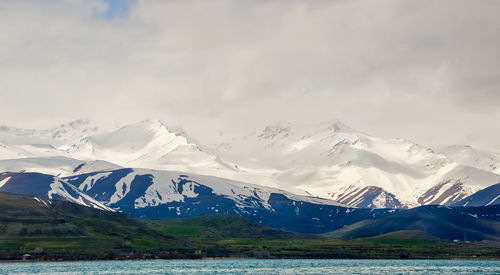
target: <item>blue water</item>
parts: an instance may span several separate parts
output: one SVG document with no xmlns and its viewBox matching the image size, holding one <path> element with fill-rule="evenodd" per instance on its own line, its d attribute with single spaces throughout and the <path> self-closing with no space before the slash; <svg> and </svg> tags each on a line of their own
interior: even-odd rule
<svg viewBox="0 0 500 275">
<path fill-rule="evenodd" d="M 0 263 L 0 274 L 134 274 L 323 274 L 424 274 L 500 274 L 500 261 L 471 261 L 449 260 L 155 260 L 151 261 L 106 261 L 84 262 L 54 262 L 32 263 Z"/>
</svg>

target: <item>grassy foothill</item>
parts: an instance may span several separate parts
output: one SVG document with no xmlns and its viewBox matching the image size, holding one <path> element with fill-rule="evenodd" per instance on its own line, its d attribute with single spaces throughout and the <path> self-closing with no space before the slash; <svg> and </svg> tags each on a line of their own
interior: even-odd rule
<svg viewBox="0 0 500 275">
<path fill-rule="evenodd" d="M 496 242 L 456 243 L 441 240 L 418 231 L 399 231 L 368 238 L 345 239 L 334 234 L 312 235 L 294 233 L 268 227 L 241 217 L 225 216 L 208 216 L 154 221 L 134 219 L 124 214 L 106 212 L 70 203 L 9 194 L 0 193 L 0 260 L 20 260 L 24 254 L 30 254 L 34 260 L 80 260 L 113 259 L 171 259 L 180 258 L 195 259 L 211 257 L 256 258 L 417 258 L 436 259 L 461 258 L 500 259 L 500 244 Z"/>
</svg>

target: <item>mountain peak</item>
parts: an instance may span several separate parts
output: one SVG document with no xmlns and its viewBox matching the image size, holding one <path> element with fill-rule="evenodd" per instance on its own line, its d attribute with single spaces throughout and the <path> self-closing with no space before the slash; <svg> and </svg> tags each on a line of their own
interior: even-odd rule
<svg viewBox="0 0 500 275">
<path fill-rule="evenodd" d="M 168 128 L 167 124 L 160 120 L 161 119 L 147 118 L 149 119 L 145 119 L 137 123 L 133 123 L 132 125 L 134 124 L 155 127 L 159 128 L 164 127 Z"/>
<path fill-rule="evenodd" d="M 159 119 L 155 119 L 151 118 L 150 119 L 146 119 L 141 121 L 141 122 L 134 124 L 130 124 L 132 125 L 139 126 L 143 126 L 150 129 L 151 130 L 163 130 L 169 133 L 186 138 L 187 141 L 191 143 L 196 143 L 187 133 L 182 127 L 172 127 L 168 125 Z M 129 125 L 128 125 L 124 127 L 131 126 Z"/>
<path fill-rule="evenodd" d="M 334 132 L 353 132 L 354 130 L 350 127 L 339 120 L 337 119 L 332 119 L 325 123 L 330 130 Z"/>
<path fill-rule="evenodd" d="M 281 135 L 285 135 L 285 136 L 289 134 L 291 124 L 287 122 L 288 123 L 278 123 L 271 125 L 266 126 L 262 132 L 258 137 L 260 138 L 267 139 L 272 139 L 276 137 Z"/>
<path fill-rule="evenodd" d="M 99 129 L 91 120 L 85 119 L 79 119 L 50 128 L 42 129 L 33 129 L 23 128 L 4 126 L 0 126 L 0 139 L 11 144 L 41 144 L 45 143 L 58 146 L 62 143 L 74 140 L 79 139 L 83 136 L 96 135 Z"/>
<path fill-rule="evenodd" d="M 97 133 L 98 129 L 90 119 L 76 119 L 78 120 L 71 121 L 52 128 L 48 130 L 53 139 L 66 139 L 70 136 L 77 132 L 77 136 L 86 136 L 91 135 Z"/>
<path fill-rule="evenodd" d="M 90 125 L 92 124 L 92 120 L 84 118 L 80 118 L 66 123 L 60 124 L 59 126 L 53 127 L 55 128 L 66 127 L 77 128 Z"/>
</svg>

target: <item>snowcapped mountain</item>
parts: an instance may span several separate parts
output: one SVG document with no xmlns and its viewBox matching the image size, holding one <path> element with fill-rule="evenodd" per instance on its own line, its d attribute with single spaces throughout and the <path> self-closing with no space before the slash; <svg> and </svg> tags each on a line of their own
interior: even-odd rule
<svg viewBox="0 0 500 275">
<path fill-rule="evenodd" d="M 68 182 L 98 199 L 102 202 L 111 205 L 119 204 L 124 199 L 132 194 L 138 195 L 129 207 L 141 208 L 159 205 L 175 201 L 181 202 L 188 198 L 198 197 L 194 190 L 202 185 L 211 189 L 214 194 L 221 195 L 236 201 L 238 206 L 245 207 L 253 207 L 255 203 L 247 203 L 248 198 L 254 199 L 265 207 L 269 207 L 269 198 L 272 193 L 282 194 L 293 200 L 327 205 L 346 206 L 330 200 L 297 195 L 282 190 L 213 177 L 196 175 L 175 171 L 162 171 L 146 169 L 135 169 L 126 168 L 115 170 L 90 173 L 63 178 Z M 134 189 L 140 187 L 146 189 L 139 193 Z M 141 177 L 147 183 L 139 183 Z"/>
<path fill-rule="evenodd" d="M 62 156 L 71 157 L 58 147 L 64 147 L 86 136 L 100 133 L 100 130 L 89 120 L 77 120 L 53 128 L 40 130 L 36 129 L 26 129 L 4 126 L 0 126 L 0 159 L 4 160 L 9 159 L 29 158 L 52 157 Z"/>
<path fill-rule="evenodd" d="M 16 147 L 1 141 L 0 142 L 0 158 L 3 159 L 11 159 L 29 157 L 34 155 L 26 151 L 21 148 Z"/>
<path fill-rule="evenodd" d="M 203 176 L 174 171 L 160 171 L 145 169 L 119 169 L 111 171 L 90 173 L 63 178 L 68 182 L 98 201 L 117 210 L 134 216 L 155 219 L 174 217 L 196 216 L 212 214 L 225 214 L 243 216 L 261 223 L 293 231 L 316 233 L 330 231 L 363 219 L 370 219 L 391 214 L 393 210 L 354 209 L 330 200 L 297 195 L 282 190 L 208 176 Z"/>
<path fill-rule="evenodd" d="M 0 191 L 10 193 L 28 195 L 32 196 L 57 200 L 62 200 L 80 204 L 86 206 L 108 211 L 114 211 L 114 210 L 95 200 L 64 180 L 60 178 L 49 175 L 37 173 L 20 173 L 4 172 L 0 174 Z"/>
<path fill-rule="evenodd" d="M 100 160 L 90 161 L 84 161 L 60 156 L 58 157 L 34 157 L 0 160 L 0 171 L 19 172 L 35 172 L 53 175 L 62 177 L 66 176 L 75 175 L 97 171 L 118 169 L 122 167 L 109 162 Z"/>
<path fill-rule="evenodd" d="M 430 204 L 451 205 L 482 189 L 499 182 L 500 155 L 468 146 L 449 146 L 435 151 L 429 148 L 404 139 L 389 139 L 375 137 L 355 130 L 337 120 L 311 125 L 298 125 L 287 123 L 271 125 L 242 137 L 230 139 L 215 146 L 204 146 L 191 137 L 181 128 L 172 128 L 158 120 L 151 119 L 107 131 L 98 128 L 86 120 L 80 120 L 45 130 L 27 130 L 0 125 L 0 171 L 46 173 L 63 177 L 105 170 L 114 170 L 125 167 L 177 171 L 228 179 L 282 189 L 292 193 L 315 196 L 362 208 L 399 208 Z"/>
<path fill-rule="evenodd" d="M 126 167 L 132 167 L 156 169 L 171 170 L 192 171 L 204 174 L 215 174 L 219 170 L 231 170 L 230 166 L 226 164 L 216 156 L 205 151 L 180 128 L 171 128 L 158 120 L 145 120 L 138 123 L 125 126 L 115 131 L 109 133 L 93 136 L 87 136 L 82 138 L 77 142 L 59 148 L 69 155 L 77 159 L 98 160 L 105 160 Z"/>
<path fill-rule="evenodd" d="M 80 119 L 48 129 L 39 130 L 37 129 L 27 129 L 5 126 L 0 126 L 0 140 L 6 143 L 14 145 L 33 145 L 31 144 L 50 145 L 56 147 L 78 139 L 84 136 L 94 135 L 99 133 L 99 128 L 93 124 L 90 120 Z"/>
<path fill-rule="evenodd" d="M 422 204 L 433 204 L 450 205 L 467 197 L 477 191 L 500 181 L 500 176 L 494 173 L 470 166 L 456 165 L 454 168 L 440 178 L 438 183 L 424 193 L 418 198 L 418 202 Z"/>
<path fill-rule="evenodd" d="M 188 171 L 217 176 L 234 173 L 237 169 L 222 161 L 219 157 L 206 151 L 180 128 L 172 128 L 157 120 L 149 119 L 114 130 L 108 131 L 101 131 L 88 120 L 80 120 L 45 130 L 34 130 L 0 126 L 0 159 L 7 161 L 0 162 L 0 171 L 28 171 L 46 173 L 65 176 L 70 174 L 75 165 L 83 162 L 87 163 L 86 168 L 90 168 L 89 164 L 94 161 L 95 170 L 87 170 L 87 172 L 95 171 L 99 168 L 104 169 L 112 168 L 116 169 L 120 166 L 156 169 Z"/>
<path fill-rule="evenodd" d="M 500 180 L 495 167 L 499 167 L 500 162 L 490 154 L 469 147 L 466 153 L 448 148 L 441 153 L 436 153 L 431 149 L 404 139 L 385 139 L 374 137 L 357 131 L 336 120 L 316 125 L 306 125 L 278 124 L 266 127 L 261 131 L 256 131 L 246 136 L 220 144 L 214 151 L 225 160 L 235 163 L 242 170 L 256 171 L 255 182 L 285 189 L 301 190 L 312 195 L 335 200 L 347 204 L 360 207 L 409 207 L 425 204 L 441 204 L 448 205 Z"/>
<path fill-rule="evenodd" d="M 338 190 L 332 197 L 335 201 L 342 202 L 355 206 L 359 208 L 403 208 L 406 206 L 394 195 L 390 193 L 379 187 L 373 186 L 359 186 L 351 185 L 344 189 Z"/>
<path fill-rule="evenodd" d="M 455 145 L 442 148 L 439 151 L 440 154 L 444 155 L 455 162 L 460 164 L 466 166 L 474 167 L 482 170 L 491 172 L 496 174 L 500 174 L 500 153 L 484 151 L 473 147 L 468 145 Z"/>
<path fill-rule="evenodd" d="M 246 208 L 253 208 L 257 205 L 269 209 L 269 199 L 272 193 L 281 194 L 292 200 L 324 205 L 347 206 L 330 200 L 297 195 L 282 190 L 208 176 L 204 176 L 175 171 L 162 171 L 146 169 L 135 169 L 126 168 L 115 170 L 89 173 L 63 178 L 91 196 L 108 205 L 129 208 L 138 208 L 153 207 L 172 202 L 183 202 L 187 199 L 199 197 L 196 189 L 209 188 L 213 194 L 223 196 L 236 202 L 236 206 L 243 210 Z M 214 213 L 218 213 L 217 209 L 213 209 Z M 131 201 L 131 195 L 135 197 Z"/>
<path fill-rule="evenodd" d="M 495 205 L 500 205 L 500 183 L 493 185 L 479 191 L 469 196 L 464 199 L 452 204 L 452 206 L 466 206 L 475 207 Z"/>
</svg>

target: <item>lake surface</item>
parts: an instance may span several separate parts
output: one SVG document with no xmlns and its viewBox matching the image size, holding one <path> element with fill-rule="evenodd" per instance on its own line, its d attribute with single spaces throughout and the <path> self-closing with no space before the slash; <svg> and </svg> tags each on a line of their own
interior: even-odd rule
<svg viewBox="0 0 500 275">
<path fill-rule="evenodd" d="M 27 263 L 0 263 L 0 274 L 128 274 L 324 274 L 446 274 L 500 274 L 500 261 L 472 261 L 450 260 L 248 260 L 163 260 L 141 261 L 106 261 L 84 262 L 49 262 Z"/>
</svg>

